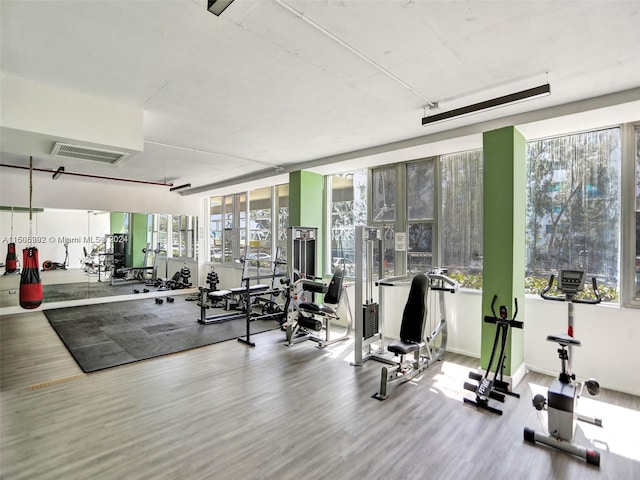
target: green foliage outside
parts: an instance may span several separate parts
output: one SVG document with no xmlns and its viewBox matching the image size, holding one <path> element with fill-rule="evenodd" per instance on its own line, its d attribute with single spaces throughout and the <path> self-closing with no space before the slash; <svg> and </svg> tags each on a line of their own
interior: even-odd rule
<svg viewBox="0 0 640 480">
<path fill-rule="evenodd" d="M 461 288 L 465 288 L 482 290 L 482 274 L 468 274 L 457 272 L 451 272 L 447 275 L 459 282 Z M 549 278 L 525 277 L 525 294 L 539 295 L 542 290 L 547 286 Z M 598 288 L 603 302 L 610 303 L 619 303 L 619 294 L 616 288 L 598 284 Z M 593 293 L 591 289 L 591 285 L 585 283 L 585 290 L 576 296 L 577 299 L 590 299 L 594 298 Z M 559 295 L 556 289 L 556 284 L 554 281 L 554 287 L 550 290 L 549 295 L 555 296 Z"/>
</svg>

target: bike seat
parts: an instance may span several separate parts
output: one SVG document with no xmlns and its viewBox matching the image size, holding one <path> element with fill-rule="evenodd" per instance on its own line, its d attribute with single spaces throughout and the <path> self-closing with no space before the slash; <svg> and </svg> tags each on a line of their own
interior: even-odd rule
<svg viewBox="0 0 640 480">
<path fill-rule="evenodd" d="M 560 334 L 558 335 L 548 335 L 546 339 L 549 341 L 555 342 L 563 346 L 569 346 L 567 345 L 577 346 L 581 346 L 581 342 L 578 340 L 566 334 Z"/>
</svg>

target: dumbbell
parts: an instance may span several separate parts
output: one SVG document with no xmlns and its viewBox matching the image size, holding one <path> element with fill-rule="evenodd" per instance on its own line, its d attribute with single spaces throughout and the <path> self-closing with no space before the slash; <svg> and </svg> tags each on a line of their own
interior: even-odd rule
<svg viewBox="0 0 640 480">
<path fill-rule="evenodd" d="M 172 297 L 168 296 L 167 299 L 166 297 L 167 303 L 172 303 L 176 300 Z"/>
<path fill-rule="evenodd" d="M 163 300 L 164 299 L 156 297 L 158 298 L 155 298 L 155 303 L 159 305 L 162 305 L 163 304 Z"/>
</svg>

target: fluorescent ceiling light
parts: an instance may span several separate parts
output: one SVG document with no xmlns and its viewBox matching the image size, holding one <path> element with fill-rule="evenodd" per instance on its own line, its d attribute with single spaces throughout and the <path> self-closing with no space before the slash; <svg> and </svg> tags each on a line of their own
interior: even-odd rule
<svg viewBox="0 0 640 480">
<path fill-rule="evenodd" d="M 217 16 L 219 16 L 234 0 L 207 0 L 207 10 Z"/>
<path fill-rule="evenodd" d="M 536 98 L 550 94 L 550 84 L 545 84 L 539 86 L 511 94 L 459 108 L 445 112 L 439 113 L 422 118 L 422 126 L 455 118 L 462 117 L 482 111 L 522 101 Z"/>
<path fill-rule="evenodd" d="M 64 172 L 65 171 L 65 167 L 64 166 L 60 166 L 54 173 L 52 177 L 54 180 L 59 178 Z"/>
<path fill-rule="evenodd" d="M 171 187 L 169 190 L 171 191 L 171 192 L 191 187 L 191 184 L 189 183 L 178 186 Z"/>
</svg>

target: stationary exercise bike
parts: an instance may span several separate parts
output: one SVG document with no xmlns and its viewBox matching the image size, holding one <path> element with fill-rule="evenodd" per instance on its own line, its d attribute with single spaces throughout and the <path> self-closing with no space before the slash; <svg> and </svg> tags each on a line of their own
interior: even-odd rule
<svg viewBox="0 0 640 480">
<path fill-rule="evenodd" d="M 463 398 L 464 402 L 502 416 L 502 410 L 491 405 L 489 399 L 504 403 L 507 394 L 518 399 L 519 394 L 510 390 L 509 382 L 504 381 L 503 376 L 504 363 L 506 359 L 505 353 L 509 328 L 523 328 L 523 322 L 516 320 L 518 312 L 518 300 L 514 297 L 515 307 L 513 318 L 508 319 L 508 308 L 502 304 L 499 308 L 499 318 L 495 312 L 494 306 L 498 295 L 494 295 L 491 306 L 493 316 L 484 316 L 484 322 L 497 325 L 494 340 L 488 365 L 484 376 L 476 372 L 469 372 L 469 377 L 479 383 L 475 384 L 464 382 L 464 388 L 477 394 L 475 399 Z M 490 376 L 499 343 L 500 349 L 497 359 L 498 359 L 492 378 Z"/>
<path fill-rule="evenodd" d="M 558 378 L 549 386 L 546 399 L 542 394 L 535 395 L 532 401 L 534 408 L 541 411 L 546 406 L 548 413 L 548 435 L 525 427 L 524 432 L 524 439 L 532 443 L 539 442 L 585 459 L 590 464 L 599 466 L 600 460 L 600 454 L 597 450 L 572 443 L 577 420 L 588 422 L 602 427 L 602 420 L 595 418 L 590 418 L 577 413 L 577 402 L 585 386 L 590 395 L 597 395 L 600 388 L 598 382 L 592 378 L 581 383 L 577 383 L 571 368 L 571 351 L 573 346 L 580 346 L 581 342 L 573 337 L 573 328 L 574 316 L 573 303 L 594 304 L 600 303 L 601 299 L 597 286 L 596 278 L 592 278 L 592 287 L 595 299 L 576 299 L 574 295 L 583 290 L 584 280 L 584 272 L 576 270 L 561 270 L 558 288 L 561 295 L 557 296 L 551 296 L 547 294 L 554 284 L 554 274 L 550 278 L 548 284 L 541 293 L 542 298 L 548 300 L 568 302 L 568 330 L 566 334 L 554 335 L 547 336 L 547 340 L 559 344 L 558 354 L 561 361 L 561 371 Z"/>
</svg>

